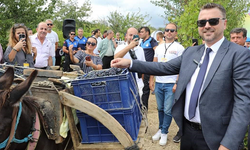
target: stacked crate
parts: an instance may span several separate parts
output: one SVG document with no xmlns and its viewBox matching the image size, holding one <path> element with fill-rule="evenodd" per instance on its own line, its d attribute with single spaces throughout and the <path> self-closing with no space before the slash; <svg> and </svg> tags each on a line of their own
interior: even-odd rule
<svg viewBox="0 0 250 150">
<path fill-rule="evenodd" d="M 140 104 L 139 95 L 136 83 L 131 73 L 126 70 L 121 74 L 112 76 L 101 77 L 90 79 L 79 79 L 72 81 L 74 92 L 75 95 L 91 102 L 102 108 L 115 118 L 124 128 L 130 135 L 133 140 L 136 141 L 138 135 L 142 117 L 140 111 Z M 82 136 L 82 143 L 89 143 L 112 142 L 118 142 L 114 135 L 104 126 L 99 122 L 93 118 L 77 110 L 77 115 L 80 121 L 81 130 Z"/>
</svg>

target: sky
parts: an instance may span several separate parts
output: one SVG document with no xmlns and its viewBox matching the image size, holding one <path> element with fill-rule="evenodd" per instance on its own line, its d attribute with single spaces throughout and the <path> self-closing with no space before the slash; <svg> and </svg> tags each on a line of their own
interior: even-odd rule
<svg viewBox="0 0 250 150">
<path fill-rule="evenodd" d="M 93 20 L 97 20 L 105 18 L 110 15 L 110 12 L 112 12 L 116 10 L 120 12 L 124 15 L 125 15 L 129 12 L 138 12 L 140 9 L 140 13 L 142 14 L 146 14 L 147 12 L 151 18 L 151 19 L 148 24 L 156 28 L 163 27 L 165 27 L 165 24 L 168 22 L 160 15 L 164 15 L 164 10 L 162 7 L 156 6 L 149 1 L 151 0 L 91 0 L 92 13 L 89 19 Z M 82 0 L 78 0 L 79 3 L 83 2 Z M 150 18 L 146 18 L 147 21 Z"/>
</svg>

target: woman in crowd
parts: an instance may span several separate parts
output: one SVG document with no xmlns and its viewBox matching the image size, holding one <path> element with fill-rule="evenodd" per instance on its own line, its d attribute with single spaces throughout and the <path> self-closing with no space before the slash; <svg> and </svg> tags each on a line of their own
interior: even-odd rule
<svg viewBox="0 0 250 150">
<path fill-rule="evenodd" d="M 70 58 L 73 63 L 79 63 L 82 68 L 83 72 L 87 73 L 93 70 L 101 70 L 102 68 L 102 61 L 100 57 L 93 53 L 93 52 L 97 45 L 97 41 L 96 38 L 92 37 L 89 37 L 86 43 L 86 50 L 85 52 L 80 50 L 74 56 L 72 51 L 73 45 L 70 45 L 69 48 L 69 52 Z"/>
<path fill-rule="evenodd" d="M 25 24 L 15 24 L 10 30 L 8 47 L 7 48 L 4 54 L 4 61 L 8 63 L 9 64 L 27 67 L 34 67 L 34 63 L 37 53 L 36 49 L 34 46 L 32 49 L 31 44 L 29 37 L 27 33 L 28 33 L 26 26 L 23 25 Z"/>
</svg>

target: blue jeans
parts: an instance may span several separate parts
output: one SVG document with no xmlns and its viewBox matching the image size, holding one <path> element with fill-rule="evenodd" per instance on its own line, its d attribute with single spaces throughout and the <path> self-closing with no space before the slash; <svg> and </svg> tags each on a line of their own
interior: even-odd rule
<svg viewBox="0 0 250 150">
<path fill-rule="evenodd" d="M 52 56 L 53 66 L 55 66 L 56 60 L 55 55 L 53 58 Z"/>
<path fill-rule="evenodd" d="M 174 94 L 172 91 L 172 89 L 174 85 L 174 83 L 157 83 L 156 81 L 155 86 L 155 94 L 157 103 L 159 122 L 159 129 L 161 129 L 161 133 L 163 134 L 167 134 L 168 133 L 168 129 L 171 123 L 172 119 L 171 111 L 174 99 Z"/>
</svg>

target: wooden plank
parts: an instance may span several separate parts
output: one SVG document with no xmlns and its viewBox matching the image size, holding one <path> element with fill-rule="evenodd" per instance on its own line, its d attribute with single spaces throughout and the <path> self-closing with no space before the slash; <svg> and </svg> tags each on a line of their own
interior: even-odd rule
<svg viewBox="0 0 250 150">
<path fill-rule="evenodd" d="M 62 76 L 63 74 L 63 72 L 58 70 L 49 70 L 37 69 L 35 70 L 39 70 L 38 71 L 37 77 L 41 77 L 54 78 L 58 78 Z M 29 76 L 35 69 L 29 68 L 30 69 L 24 69 L 23 73 L 25 76 Z"/>
<path fill-rule="evenodd" d="M 78 134 L 77 129 L 75 125 L 74 116 L 73 118 L 72 109 L 70 107 L 66 106 L 64 106 L 65 108 L 66 115 L 69 123 L 69 127 L 71 135 L 74 148 L 78 147 L 80 143 L 80 139 Z"/>
<path fill-rule="evenodd" d="M 115 119 L 108 113 L 99 107 L 94 104 L 90 102 L 75 96 L 65 92 L 61 91 L 59 93 L 61 97 L 62 95 L 61 101 L 64 105 L 77 109 L 85 113 L 94 118 L 104 125 L 105 127 L 109 129 L 118 140 L 124 148 L 132 146 L 134 143 L 131 137 L 130 136 L 120 124 L 116 119 Z"/>
<path fill-rule="evenodd" d="M 124 150 L 124 147 L 119 143 L 95 143 L 93 144 L 80 144 L 77 148 L 77 150 Z"/>
</svg>

